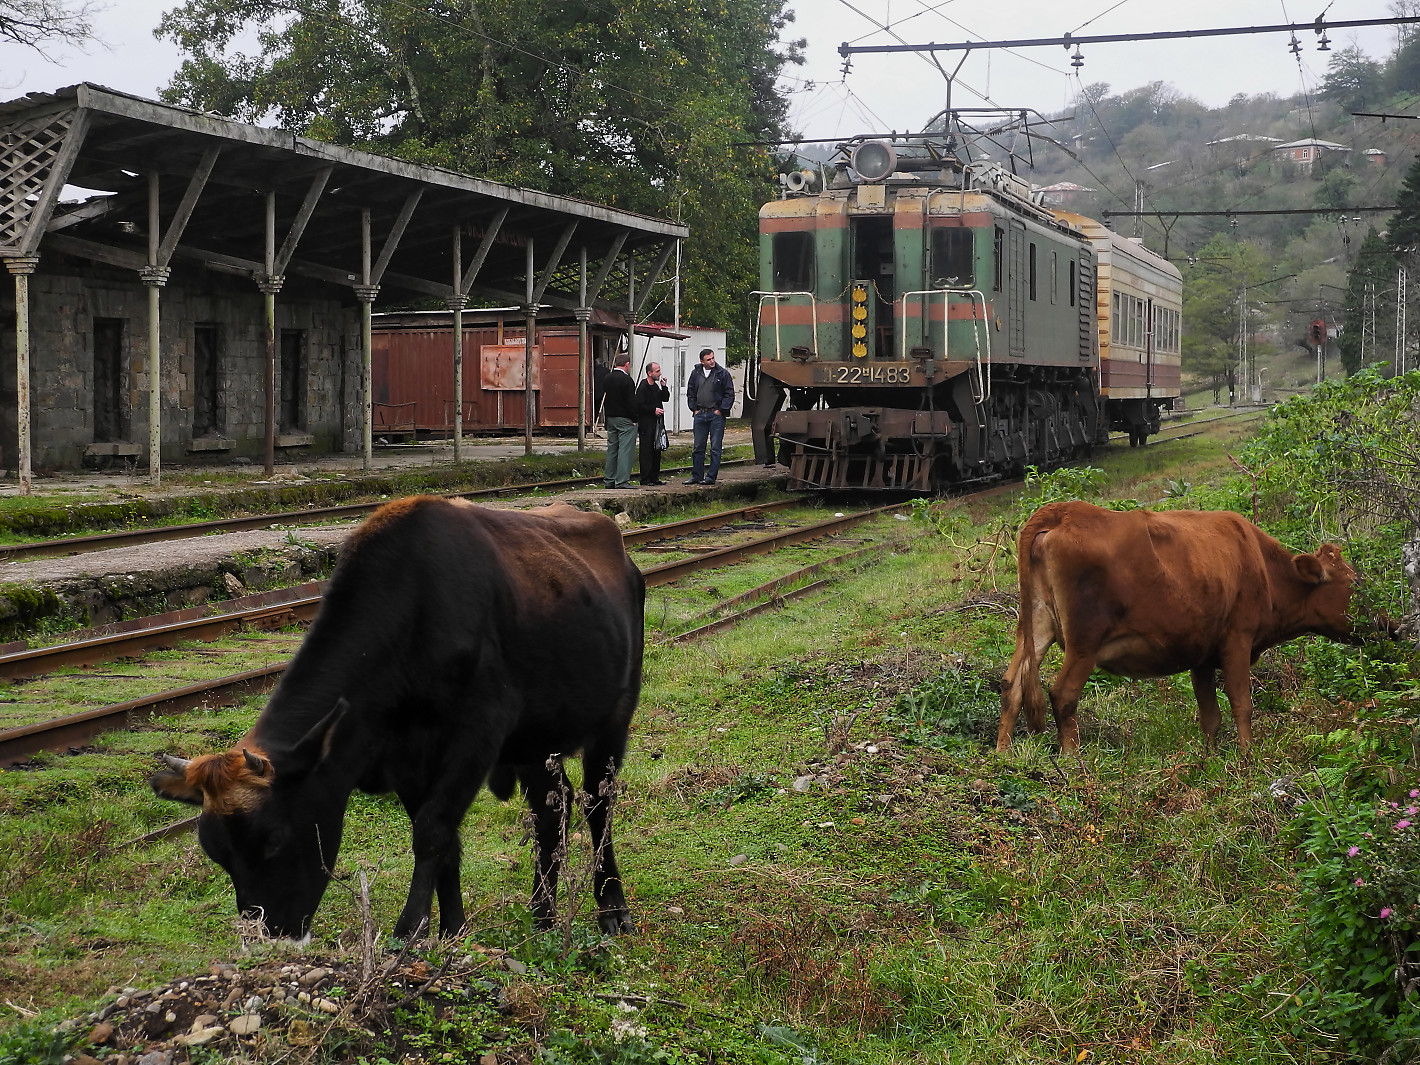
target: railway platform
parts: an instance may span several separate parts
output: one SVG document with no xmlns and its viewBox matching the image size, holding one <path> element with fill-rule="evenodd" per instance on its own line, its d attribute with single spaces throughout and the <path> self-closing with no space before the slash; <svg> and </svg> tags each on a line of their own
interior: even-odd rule
<svg viewBox="0 0 1420 1065">
<path fill-rule="evenodd" d="M 360 515 L 347 520 L 280 518 L 272 526 L 89 550 L 74 554 L 0 561 L 0 584 L 54 595 L 59 610 L 86 616 L 90 625 L 103 626 L 124 618 L 200 606 L 215 598 L 234 598 L 327 575 L 342 544 L 359 523 Z M 784 481 L 780 472 L 751 463 L 723 465 L 716 486 L 684 486 L 684 472 L 666 471 L 664 486 L 621 489 L 581 486 L 476 499 L 483 506 L 526 509 L 561 499 L 581 508 L 605 510 L 626 526 L 651 519 L 695 500 L 740 500 Z M 139 473 L 81 473 L 53 479 L 87 500 L 107 496 L 116 500 L 219 491 L 224 484 L 234 490 L 260 484 L 290 484 L 336 471 L 364 472 L 361 456 L 331 456 L 277 468 L 277 479 L 266 481 L 259 466 L 248 474 L 245 467 L 202 467 L 215 473 L 207 486 L 188 469 L 170 485 L 153 486 Z M 423 469 L 452 462 L 452 448 L 446 443 L 376 451 L 377 467 L 383 471 Z M 476 462 L 524 455 L 522 439 L 468 446 Z M 575 440 L 535 439 L 535 448 L 576 448 Z M 589 474 L 601 468 L 601 453 L 588 449 Z M 49 494 L 60 487 L 47 478 L 37 483 L 37 491 Z M 7 614 L 4 589 L 0 587 L 0 618 Z"/>
</svg>

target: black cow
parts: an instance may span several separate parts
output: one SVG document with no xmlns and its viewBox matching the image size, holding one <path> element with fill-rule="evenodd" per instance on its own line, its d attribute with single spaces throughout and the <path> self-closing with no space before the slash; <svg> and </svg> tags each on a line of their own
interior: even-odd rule
<svg viewBox="0 0 1420 1065">
<path fill-rule="evenodd" d="M 388 504 L 370 516 L 346 543 L 315 623 L 251 731 L 228 751 L 187 761 L 175 759 L 150 781 L 158 795 L 202 806 L 198 832 L 202 848 L 231 875 L 240 913 L 261 918 L 270 934 L 297 937 L 306 934 L 335 866 L 347 802 L 353 790 L 396 793 L 411 817 L 415 863 L 409 896 L 393 932 L 402 939 L 418 934 L 429 919 L 433 894 L 438 895 L 441 933 L 456 934 L 462 926 L 459 824 L 483 783 L 505 800 L 519 781 L 536 818 L 538 851 L 532 907 L 544 927 L 554 915 L 559 853 L 570 812 L 557 794 L 566 784 L 559 758 L 582 751 L 589 826 L 599 862 L 593 882 L 601 926 L 608 934 L 632 929 L 610 837 L 610 804 L 642 678 L 644 583 L 611 520 L 559 504 L 526 513 L 483 509 L 459 500 L 413 497 Z"/>
</svg>

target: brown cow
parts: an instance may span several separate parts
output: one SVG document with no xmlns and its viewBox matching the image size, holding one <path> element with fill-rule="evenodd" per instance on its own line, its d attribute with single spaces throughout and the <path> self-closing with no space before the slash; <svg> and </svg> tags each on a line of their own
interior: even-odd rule
<svg viewBox="0 0 1420 1065">
<path fill-rule="evenodd" d="M 1065 659 L 1049 694 L 1062 750 L 1079 749 L 1076 709 L 1083 686 L 1096 666 L 1129 678 L 1161 677 L 1191 670 L 1201 727 L 1209 747 L 1215 746 L 1220 721 L 1215 674 L 1221 668 L 1242 749 L 1251 743 L 1250 667 L 1264 650 L 1310 631 L 1335 639 L 1347 639 L 1349 598 L 1356 575 L 1335 544 L 1324 544 L 1313 554 L 1296 554 L 1234 512 L 1112 511 L 1081 502 L 1055 502 L 1038 509 L 1022 529 L 1018 542 L 1020 609 L 1014 656 L 1003 680 L 997 750 L 1009 748 L 1017 715 L 1024 704 L 1029 729 L 1043 732 L 1045 701 L 1038 677 L 1042 658 L 1052 643 L 1060 643 Z"/>
</svg>

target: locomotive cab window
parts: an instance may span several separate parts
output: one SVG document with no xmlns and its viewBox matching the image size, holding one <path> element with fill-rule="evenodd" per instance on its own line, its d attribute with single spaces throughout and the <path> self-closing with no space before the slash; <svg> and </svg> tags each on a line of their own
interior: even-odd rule
<svg viewBox="0 0 1420 1065">
<path fill-rule="evenodd" d="M 974 230 L 962 227 L 943 227 L 932 230 L 930 254 L 932 283 L 939 287 L 970 288 L 974 280 Z"/>
<path fill-rule="evenodd" d="M 813 291 L 814 277 L 814 234 L 810 232 L 790 232 L 775 233 L 773 239 L 774 286 L 776 291 L 787 292 L 802 292 Z"/>
</svg>

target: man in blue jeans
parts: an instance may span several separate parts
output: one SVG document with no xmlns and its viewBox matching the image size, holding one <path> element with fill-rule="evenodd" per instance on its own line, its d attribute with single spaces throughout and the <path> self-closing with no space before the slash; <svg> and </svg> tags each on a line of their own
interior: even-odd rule
<svg viewBox="0 0 1420 1065">
<path fill-rule="evenodd" d="M 734 402 L 734 382 L 728 370 L 717 365 L 713 348 L 704 348 L 699 355 L 700 364 L 690 374 L 686 392 L 688 405 L 693 414 L 693 442 L 692 476 L 683 483 L 689 485 L 715 485 L 720 463 L 725 422 Z M 708 469 L 705 460 L 708 441 L 710 453 Z"/>
</svg>

